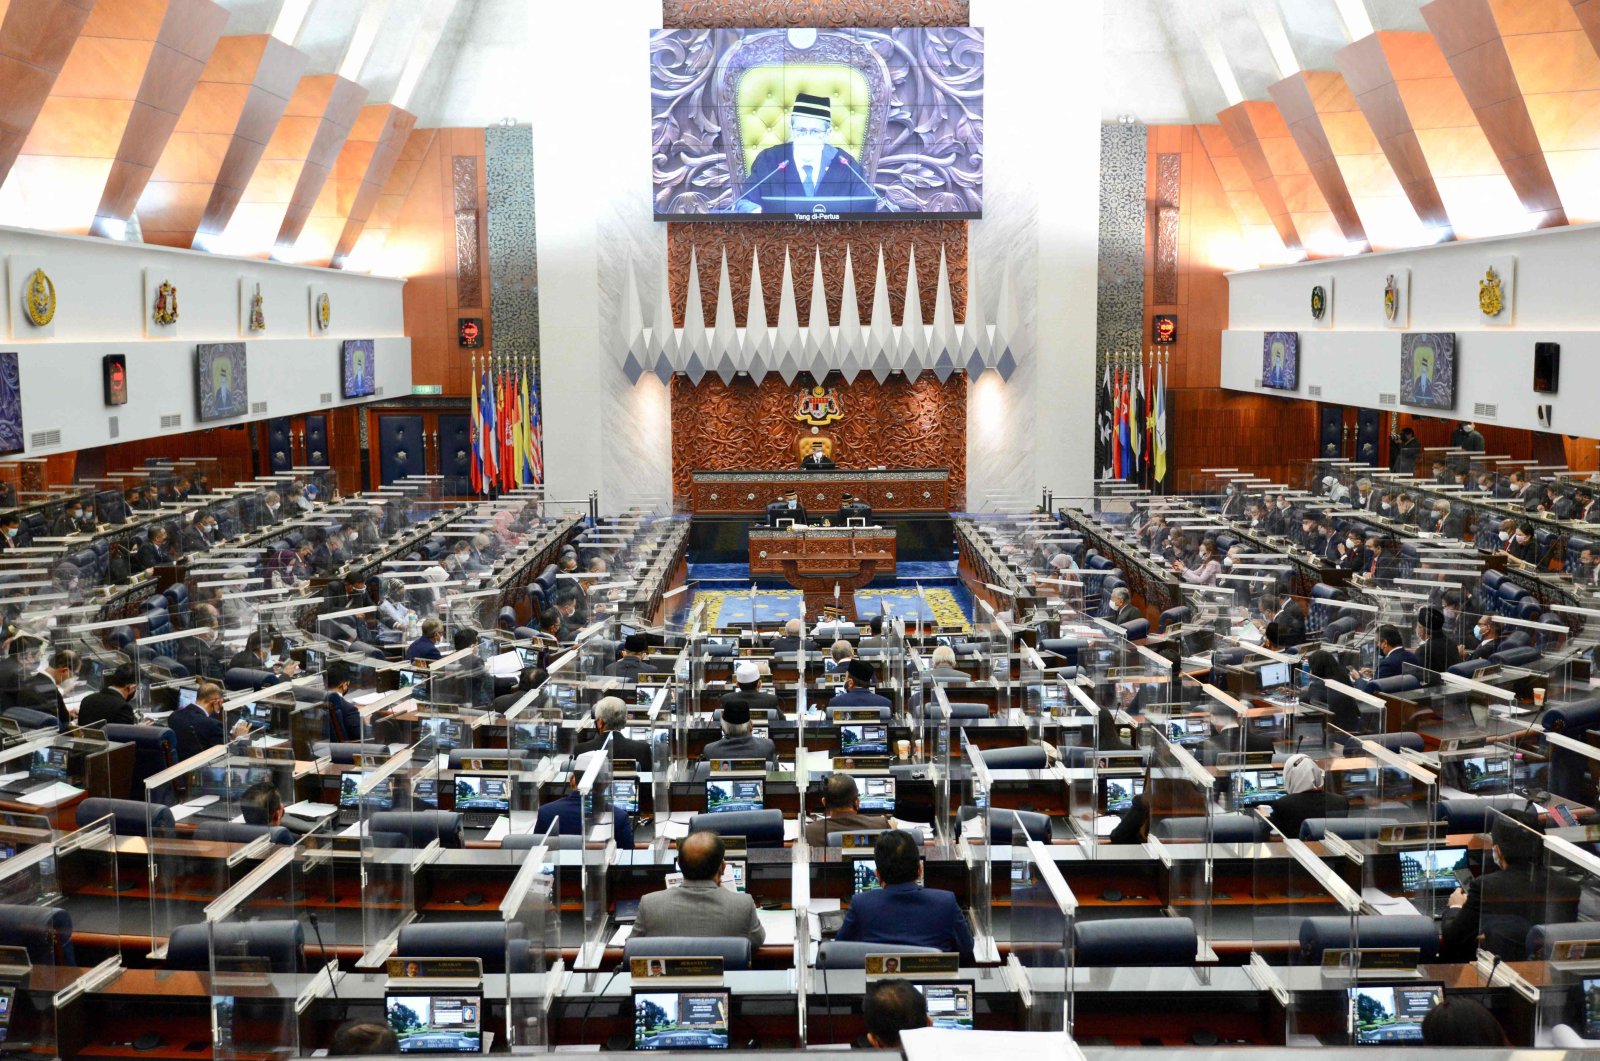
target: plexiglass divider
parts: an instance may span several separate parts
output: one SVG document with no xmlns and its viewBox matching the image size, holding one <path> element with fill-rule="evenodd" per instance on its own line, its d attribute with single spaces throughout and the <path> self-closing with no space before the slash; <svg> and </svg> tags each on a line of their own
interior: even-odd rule
<svg viewBox="0 0 1600 1061">
<path fill-rule="evenodd" d="M 1009 866 L 1010 896 L 1008 931 L 1010 950 L 1006 966 L 1029 998 L 1025 1031 L 1073 1033 L 1074 926 L 1078 902 L 1045 845 L 1033 839 L 1011 845 Z M 1009 824 L 1014 838 L 1027 836 L 1022 818 L 1013 812 L 1001 811 L 1012 819 Z"/>
<path fill-rule="evenodd" d="M 214 1056 L 221 1061 L 242 1058 L 291 1058 L 299 1056 L 301 996 L 307 994 L 306 1004 L 337 976 L 337 962 L 303 964 L 301 959 L 306 933 L 303 889 L 296 864 L 299 848 L 281 847 L 205 908 L 209 982 L 211 988 Z"/>
<path fill-rule="evenodd" d="M 950 822 L 953 834 L 958 836 L 957 851 L 965 864 L 967 873 L 968 913 L 972 925 L 975 955 L 980 963 L 998 962 L 998 950 L 992 923 L 992 860 L 996 850 L 990 829 L 992 778 L 978 748 L 969 742 L 964 727 L 960 731 L 961 761 L 969 777 L 972 796 L 972 816 L 964 822 Z M 1026 832 L 1014 834 L 1014 839 L 1027 836 Z"/>
<path fill-rule="evenodd" d="M 1163 900 L 1166 914 L 1193 920 L 1202 955 L 1209 953 L 1212 925 L 1214 883 L 1213 858 L 1218 845 L 1214 842 L 1214 808 L 1212 796 L 1218 780 L 1183 747 L 1172 743 L 1159 733 L 1153 733 L 1145 797 L 1150 811 L 1150 836 L 1159 842 L 1157 849 L 1170 864 Z"/>
<path fill-rule="evenodd" d="M 550 1049 L 551 1002 L 565 975 L 560 928 L 561 914 L 559 880 L 558 825 L 553 821 L 524 859 L 499 908 L 506 925 L 506 1044 L 512 1053 L 543 1053 Z"/>
<path fill-rule="evenodd" d="M 601 966 L 606 943 L 609 917 L 608 898 L 608 871 L 616 848 L 611 784 L 612 776 L 610 755 L 593 755 L 579 781 L 578 788 L 581 804 L 583 919 L 583 938 L 575 969 L 594 970 Z"/>
<path fill-rule="evenodd" d="M 414 776 L 418 761 L 431 761 L 432 737 L 397 752 L 380 765 L 363 772 L 355 794 L 358 802 L 362 890 L 362 968 L 378 967 L 389 956 L 400 929 L 415 918 L 415 870 L 420 863 L 434 857 L 440 849 L 436 832 L 430 839 L 411 828 L 406 844 L 396 847 L 380 827 L 385 821 L 406 820 L 416 808 Z M 385 813 L 395 816 L 387 820 L 375 817 Z"/>
<path fill-rule="evenodd" d="M 164 823 L 168 813 L 198 827 L 204 827 L 199 817 L 230 823 L 239 793 L 228 783 L 228 748 L 217 745 L 145 779 L 147 834 L 150 958 L 164 958 L 167 940 L 176 927 L 203 922 L 203 909 L 192 897 L 220 894 L 227 889 L 235 854 L 241 844 L 222 841 L 200 843 L 191 836 L 180 839 Z M 186 801 L 170 808 L 155 801 L 154 792 L 181 789 Z"/>
</svg>

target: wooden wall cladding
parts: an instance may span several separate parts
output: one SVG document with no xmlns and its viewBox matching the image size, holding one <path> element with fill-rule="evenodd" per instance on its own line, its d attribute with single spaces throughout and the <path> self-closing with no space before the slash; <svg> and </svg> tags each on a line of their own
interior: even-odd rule
<svg viewBox="0 0 1600 1061">
<path fill-rule="evenodd" d="M 763 0 L 663 0 L 663 28 L 733 27 L 742 28 L 818 27 L 963 26 L 969 22 L 969 0 Z"/>
<path fill-rule="evenodd" d="M 835 462 L 847 470 L 883 465 L 893 468 L 948 468 L 950 504 L 955 511 L 965 509 L 967 381 L 962 373 L 941 384 L 930 372 L 911 382 L 898 375 L 883 384 L 864 374 L 851 383 L 835 372 L 824 383 L 836 388 L 845 416 L 818 431 L 831 437 Z M 804 373 L 790 386 L 773 374 L 757 385 L 747 377 L 737 377 L 731 387 L 708 375 L 697 387 L 678 375 L 671 386 L 673 482 L 674 499 L 688 503 L 694 470 L 789 470 L 799 468 L 798 440 L 811 430 L 794 417 L 796 398 L 813 383 Z"/>
<path fill-rule="evenodd" d="M 777 323 L 785 251 L 789 253 L 799 322 L 808 320 L 815 253 L 820 249 L 830 323 L 838 324 L 846 247 L 850 250 L 858 312 L 864 325 L 870 320 L 879 247 L 883 248 L 892 316 L 896 324 L 902 320 L 906 277 L 913 247 L 916 253 L 918 290 L 924 322 L 931 322 L 936 298 L 939 256 L 943 249 L 950 281 L 953 313 L 957 324 L 965 321 L 969 235 L 966 221 L 845 221 L 818 228 L 804 222 L 673 222 L 668 224 L 668 276 L 677 325 L 683 323 L 691 250 L 696 251 L 701 298 L 708 329 L 714 320 L 722 253 L 726 247 L 735 314 L 740 327 L 745 324 L 753 257 L 759 253 L 762 285 L 768 326 Z"/>
<path fill-rule="evenodd" d="M 1316 457 L 1317 403 L 1199 388 L 1169 390 L 1167 415 L 1170 461 L 1177 473 L 1175 488 L 1182 491 L 1190 488 L 1189 477 L 1205 467 L 1237 467 L 1280 482 L 1298 481 L 1296 463 Z"/>
</svg>

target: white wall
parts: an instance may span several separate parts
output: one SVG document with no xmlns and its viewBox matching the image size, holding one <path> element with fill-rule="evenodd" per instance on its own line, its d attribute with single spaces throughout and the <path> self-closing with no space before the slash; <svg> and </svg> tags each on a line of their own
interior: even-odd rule
<svg viewBox="0 0 1600 1061">
<path fill-rule="evenodd" d="M 346 338 L 375 338 L 377 397 L 409 394 L 411 385 L 410 340 L 403 335 L 402 281 L 145 245 L 0 227 L 0 264 L 6 267 L 9 313 L 0 313 L 0 349 L 18 351 L 25 436 L 59 428 L 61 444 L 25 451 L 35 456 L 371 401 L 341 399 L 340 342 Z M 199 424 L 195 377 L 196 343 L 245 341 L 250 401 L 268 403 L 265 412 Z M 57 309 L 51 336 L 36 339 L 23 312 L 21 290 L 35 267 L 43 268 L 56 287 Z M 147 338 L 145 325 L 152 308 L 145 295 L 145 269 L 152 270 L 152 288 L 166 278 L 177 287 L 180 313 L 177 338 Z M 129 403 L 115 408 L 104 405 L 100 359 L 109 352 L 127 355 Z M 245 275 L 261 284 L 267 331 L 241 337 L 239 284 Z M 328 291 L 332 311 L 330 330 L 312 337 L 309 288 Z M 179 414 L 180 426 L 163 431 L 161 416 Z M 109 417 L 118 419 L 118 438 L 110 437 Z"/>
<path fill-rule="evenodd" d="M 1293 397 L 1403 412 L 1408 408 L 1382 403 L 1379 396 L 1399 394 L 1399 345 L 1404 331 L 1454 331 L 1457 335 L 1456 411 L 1436 414 L 1540 431 L 1535 405 L 1551 404 L 1555 432 L 1600 438 L 1600 289 L 1600 226 L 1590 225 L 1230 274 L 1229 330 L 1223 334 L 1222 385 L 1228 389 L 1259 392 L 1263 330 L 1298 331 L 1301 351 L 1300 387 Z M 1479 282 L 1488 266 L 1515 258 L 1514 298 L 1509 325 L 1485 326 L 1478 309 Z M 1397 269 L 1410 269 L 1411 316 L 1406 329 L 1387 327 L 1381 306 L 1386 277 Z M 1552 395 L 1535 394 L 1532 387 L 1533 347 L 1544 340 L 1561 343 L 1560 392 Z M 1331 276 L 1334 287 L 1331 327 L 1313 327 L 1309 313 L 1309 289 Z M 1496 405 L 1496 415 L 1473 414 L 1479 403 Z"/>
</svg>

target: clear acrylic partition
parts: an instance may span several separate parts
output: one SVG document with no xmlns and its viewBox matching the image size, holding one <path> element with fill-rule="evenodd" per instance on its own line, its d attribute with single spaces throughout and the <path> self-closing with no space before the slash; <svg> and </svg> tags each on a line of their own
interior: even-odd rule
<svg viewBox="0 0 1600 1061">
<path fill-rule="evenodd" d="M 1052 713 L 1046 694 L 1046 681 L 1044 662 L 1033 647 L 1024 644 L 1020 646 L 1017 663 L 1017 683 L 1018 699 L 1013 705 L 1022 712 L 1027 724 L 1030 742 L 1047 743 L 1046 724 Z"/>
<path fill-rule="evenodd" d="M 522 863 L 499 909 L 506 924 L 506 976 L 507 1022 L 505 1031 L 508 1048 L 515 1053 L 544 1053 L 550 1048 L 551 1000 L 564 975 L 560 922 L 558 826 L 553 821 Z"/>
<path fill-rule="evenodd" d="M 412 865 L 417 856 L 416 849 L 428 846 L 429 838 L 412 834 L 402 846 L 394 846 L 393 838 L 374 826 L 374 816 L 386 812 L 408 814 L 416 808 L 414 774 L 417 763 L 431 759 L 432 738 L 425 738 L 419 745 L 399 751 L 378 766 L 363 770 L 355 791 L 359 809 L 359 845 L 363 886 L 361 903 L 363 964 L 368 966 L 387 957 L 399 929 L 413 916 L 415 886 Z"/>
<path fill-rule="evenodd" d="M 1535 888 L 1542 885 L 1543 895 L 1522 916 L 1538 916 L 1538 923 L 1569 926 L 1564 939 L 1551 937 L 1525 955 L 1535 972 L 1523 974 L 1540 985 L 1534 1047 L 1551 1047 L 1558 1026 L 1589 1040 L 1600 1039 L 1600 936 L 1600 922 L 1590 922 L 1588 926 L 1573 924 L 1584 916 L 1574 912 L 1582 899 L 1600 888 L 1600 860 L 1586 847 L 1578 846 L 1585 840 L 1558 834 L 1585 833 L 1583 827 L 1552 830 L 1542 838 L 1542 850 L 1531 878 Z M 1499 930 L 1485 943 L 1499 943 L 1514 926 L 1509 910 L 1500 912 L 1506 930 Z"/>
<path fill-rule="evenodd" d="M 1438 770 L 1430 768 L 1420 757 L 1391 750 L 1371 740 L 1362 740 L 1360 753 L 1376 761 L 1376 809 L 1378 816 L 1392 818 L 1401 823 L 1415 822 L 1429 823 L 1439 820 L 1437 814 L 1440 791 Z"/>
<path fill-rule="evenodd" d="M 1211 797 L 1218 782 L 1184 747 L 1171 743 L 1161 733 L 1154 733 L 1149 756 L 1149 770 L 1144 795 L 1150 811 L 1150 839 L 1156 842 L 1163 861 L 1171 861 L 1166 880 L 1165 911 L 1168 915 L 1193 919 L 1202 947 L 1208 947 L 1212 933 L 1213 855 L 1220 846 L 1213 841 L 1215 808 Z"/>
<path fill-rule="evenodd" d="M 601 964 L 607 939 L 608 913 L 608 872 L 616 847 L 611 783 L 612 775 L 610 756 L 594 756 L 579 782 L 583 844 L 582 861 L 583 917 L 584 931 L 579 960 L 574 968 L 597 969 Z"/>
<path fill-rule="evenodd" d="M 300 1029 L 296 1003 L 302 992 L 321 994 L 337 966 L 321 970 L 315 958 L 295 962 L 292 967 L 277 963 L 246 941 L 276 934 L 303 942 L 316 939 L 306 920 L 312 913 L 305 908 L 304 882 L 297 870 L 298 847 L 280 847 L 206 908 L 208 963 L 212 1000 L 214 1056 L 219 1060 L 299 1057 Z"/>
<path fill-rule="evenodd" d="M 1300 965 L 1307 960 L 1300 947 L 1301 926 L 1307 917 L 1347 919 L 1352 940 L 1362 906 L 1363 864 L 1372 859 L 1334 838 L 1311 844 L 1272 830 L 1264 844 L 1218 846 L 1216 930 L 1218 941 L 1250 942 L 1253 952 L 1270 964 Z M 1282 791 L 1281 770 L 1277 782 L 1266 782 L 1263 790 L 1247 785 L 1236 786 L 1235 814 L 1259 814 L 1261 805 L 1245 802 L 1265 791 Z"/>
<path fill-rule="evenodd" d="M 1006 932 L 1010 946 L 1009 964 L 1029 988 L 1032 998 L 1026 1031 L 1071 1033 L 1073 1024 L 1073 928 L 1078 903 L 1045 845 L 1033 840 L 1011 845 L 1009 867 L 1009 915 Z M 1010 828 L 1015 839 L 1027 836 L 1023 822 L 1012 812 L 1000 811 L 1011 816 Z"/>
<path fill-rule="evenodd" d="M 969 777 L 973 816 L 964 822 L 952 823 L 958 831 L 957 851 L 965 863 L 967 872 L 968 914 L 972 926 L 976 955 L 980 961 L 993 960 L 997 953 L 992 921 L 992 859 L 996 850 L 990 829 L 992 777 L 977 748 L 968 741 L 963 727 L 960 731 L 961 763 Z M 1026 837 L 1026 832 L 1018 832 L 1014 837 Z"/>
<path fill-rule="evenodd" d="M 147 830 L 149 931 L 153 944 L 151 955 L 159 957 L 165 954 L 165 942 L 175 928 L 204 920 L 203 897 L 215 896 L 226 890 L 231 880 L 231 867 L 243 858 L 237 854 L 244 844 L 218 840 L 198 841 L 193 833 L 178 835 L 155 819 L 169 811 L 195 832 L 213 823 L 229 823 L 238 813 L 237 804 L 247 784 L 243 766 L 236 772 L 230 769 L 228 749 L 219 745 L 144 779 Z"/>
<path fill-rule="evenodd" d="M 940 840 L 951 842 L 959 835 L 950 828 L 952 816 L 951 793 L 953 782 L 951 771 L 952 758 L 951 737 L 952 722 L 949 698 L 943 685 L 924 681 L 924 694 L 932 697 L 931 701 L 923 699 L 923 717 L 919 726 L 922 755 L 929 768 L 929 779 L 932 784 L 934 795 L 935 830 Z M 926 710 L 931 705 L 935 710 Z"/>
</svg>

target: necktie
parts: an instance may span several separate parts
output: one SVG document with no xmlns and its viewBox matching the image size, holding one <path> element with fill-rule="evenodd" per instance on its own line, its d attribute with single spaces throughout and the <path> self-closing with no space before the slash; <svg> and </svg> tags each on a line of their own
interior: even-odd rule
<svg viewBox="0 0 1600 1061">
<path fill-rule="evenodd" d="M 802 171 L 803 181 L 808 194 L 812 194 L 814 190 L 814 184 L 812 175 L 813 171 L 812 167 L 808 166 L 803 166 Z"/>
</svg>

